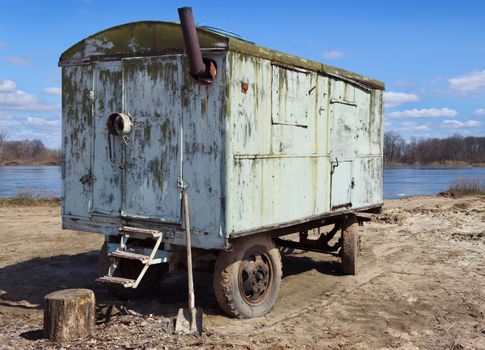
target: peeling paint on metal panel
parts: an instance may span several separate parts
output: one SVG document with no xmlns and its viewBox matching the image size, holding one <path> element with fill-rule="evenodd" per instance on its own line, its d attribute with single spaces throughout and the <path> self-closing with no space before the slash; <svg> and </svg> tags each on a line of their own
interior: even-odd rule
<svg viewBox="0 0 485 350">
<path fill-rule="evenodd" d="M 317 75 L 313 72 L 272 65 L 268 60 L 230 52 L 228 61 L 230 84 L 229 99 L 232 106 L 228 115 L 228 136 L 230 140 L 230 153 L 227 157 L 229 177 L 229 188 L 230 198 L 225 206 L 229 210 L 228 233 L 242 231 L 328 212 L 332 205 L 351 203 L 354 199 L 366 204 L 381 203 L 376 201 L 374 194 L 380 190 L 373 191 L 381 179 L 376 171 L 377 163 L 373 159 L 380 156 L 371 154 L 370 121 L 371 90 L 334 77 Z M 362 184 L 358 179 L 370 176 L 368 191 L 361 194 L 354 192 L 355 183 Z M 334 157 L 340 158 L 339 169 L 335 170 L 333 185 L 331 179 L 331 168 L 336 165 Z M 365 167 L 358 167 L 355 160 L 361 153 L 365 159 Z M 251 87 L 245 94 L 240 87 L 241 81 L 248 82 Z M 258 89 L 271 91 L 271 95 L 258 93 Z M 332 200 L 330 194 L 333 190 Z"/>
<path fill-rule="evenodd" d="M 184 99 L 183 110 L 183 131 L 184 147 L 183 170 L 184 180 L 190 184 L 189 192 L 191 213 L 200 213 L 191 220 L 191 224 L 196 230 L 208 232 L 222 240 L 219 234 L 224 222 L 223 202 L 224 192 L 225 161 L 224 157 L 225 137 L 226 72 L 225 61 L 225 53 L 205 56 L 215 61 L 218 68 L 218 73 L 215 79 L 208 85 L 201 85 L 188 74 L 189 68 L 188 60 L 183 55 L 182 68 L 184 73 L 183 88 Z"/>
<path fill-rule="evenodd" d="M 92 212 L 101 213 L 112 215 L 119 215 L 121 208 L 121 176 L 122 152 L 123 142 L 121 138 L 110 135 L 106 126 L 107 119 L 110 114 L 122 111 L 122 77 L 121 62 L 100 62 L 95 64 L 93 68 L 95 100 L 94 101 L 94 132 L 93 173 L 95 180 L 93 184 L 93 199 Z"/>
<path fill-rule="evenodd" d="M 228 232 L 248 229 L 310 215 L 317 210 L 323 210 L 328 203 L 328 157 L 326 153 L 326 114 L 320 115 L 320 109 L 325 110 L 326 99 L 323 95 L 326 78 L 320 77 L 312 72 L 294 70 L 272 65 L 270 61 L 239 54 L 229 54 L 231 89 L 230 93 L 231 111 L 228 115 L 228 135 L 231 141 L 231 153 L 226 160 L 232 164 L 228 171 L 234 176 L 229 177 L 230 185 L 230 201 L 226 204 L 230 213 Z M 280 99 L 279 92 L 287 88 L 290 81 L 293 99 L 303 99 L 301 108 L 286 101 L 287 91 L 280 92 L 286 97 Z M 289 122 L 279 124 L 273 118 L 280 105 L 282 113 L 290 112 Z M 249 82 L 251 87 L 246 94 L 241 92 L 240 81 Z"/>
<path fill-rule="evenodd" d="M 129 135 L 124 150 L 125 157 L 122 212 L 123 216 L 140 216 L 166 222 L 179 223 L 181 219 L 180 212 L 180 200 L 177 185 L 177 178 L 180 174 L 180 147 L 179 140 L 176 136 L 180 131 L 182 120 L 181 101 L 182 75 L 180 55 L 126 59 L 122 60 L 124 87 L 124 112 L 130 115 L 137 126 Z"/>
<path fill-rule="evenodd" d="M 80 181 L 83 176 L 92 174 L 92 166 L 91 161 L 92 149 L 93 131 L 91 127 L 92 123 L 92 101 L 89 97 L 89 91 L 93 90 L 92 67 L 88 66 L 81 66 L 79 67 L 67 67 L 63 68 L 62 76 L 63 90 L 62 102 L 63 128 L 64 132 L 63 147 L 64 160 L 63 164 L 64 182 L 63 214 L 69 215 L 88 216 L 91 204 L 91 195 L 92 191 L 91 184 L 84 184 Z"/>
</svg>

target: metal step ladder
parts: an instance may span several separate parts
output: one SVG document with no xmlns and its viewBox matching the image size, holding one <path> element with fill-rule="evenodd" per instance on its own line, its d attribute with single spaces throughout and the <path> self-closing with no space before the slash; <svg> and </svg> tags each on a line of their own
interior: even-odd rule
<svg viewBox="0 0 485 350">
<path fill-rule="evenodd" d="M 96 282 L 101 284 L 121 286 L 121 287 L 134 289 L 138 286 L 150 265 L 160 264 L 163 260 L 160 258 L 155 258 L 163 238 L 163 234 L 159 231 L 126 226 L 122 226 L 119 230 L 121 237 L 119 247 L 114 251 L 107 255 L 112 258 L 112 262 L 109 268 L 107 275 L 96 279 Z M 120 259 L 139 260 L 144 266 L 137 278 L 133 279 L 113 276 L 117 268 Z M 150 255 L 146 255 L 133 252 L 127 250 L 127 243 L 129 238 L 144 239 L 150 238 L 156 240 Z"/>
</svg>

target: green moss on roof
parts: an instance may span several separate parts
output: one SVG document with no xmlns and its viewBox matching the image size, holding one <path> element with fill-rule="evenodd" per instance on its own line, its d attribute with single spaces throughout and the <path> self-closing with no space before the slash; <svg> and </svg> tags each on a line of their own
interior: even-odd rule
<svg viewBox="0 0 485 350">
<path fill-rule="evenodd" d="M 120 25 L 101 31 L 82 40 L 64 52 L 60 57 L 59 64 L 64 65 L 82 61 L 89 61 L 101 58 L 152 55 L 158 55 L 171 52 L 183 52 L 184 46 L 182 33 L 179 23 L 155 21 L 141 21 Z M 374 88 L 384 90 L 384 84 L 377 80 L 324 64 L 277 51 L 265 48 L 243 40 L 206 29 L 197 28 L 201 48 L 208 49 L 224 49 L 270 60 L 279 64 L 297 67 L 343 78 Z"/>
</svg>

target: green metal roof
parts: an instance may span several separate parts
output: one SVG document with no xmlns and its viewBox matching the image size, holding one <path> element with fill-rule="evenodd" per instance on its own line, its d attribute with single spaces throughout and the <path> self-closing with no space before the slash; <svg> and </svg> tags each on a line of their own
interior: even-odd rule
<svg viewBox="0 0 485 350">
<path fill-rule="evenodd" d="M 128 57 L 160 55 L 170 53 L 179 53 L 184 51 L 184 43 L 180 24 L 171 22 L 153 21 L 140 21 L 117 26 L 101 31 L 82 40 L 61 54 L 59 66 L 74 65 L 101 59 L 114 59 L 118 57 Z M 384 90 L 384 83 L 374 79 L 338 68 L 259 46 L 247 41 L 204 28 L 197 28 L 200 45 L 203 50 L 228 50 L 266 59 L 281 65 L 306 69 L 356 82 L 369 87 Z"/>
</svg>

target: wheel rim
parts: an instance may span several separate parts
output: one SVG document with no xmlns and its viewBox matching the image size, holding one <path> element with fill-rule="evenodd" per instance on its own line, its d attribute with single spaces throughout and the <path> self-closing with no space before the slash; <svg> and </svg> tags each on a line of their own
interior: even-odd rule
<svg viewBox="0 0 485 350">
<path fill-rule="evenodd" d="M 241 261 L 238 276 L 240 294 L 247 304 L 254 306 L 262 305 L 271 295 L 271 291 L 273 286 L 273 280 L 274 274 L 272 261 L 268 253 L 261 249 L 254 249 L 256 250 L 249 251 Z"/>
</svg>

